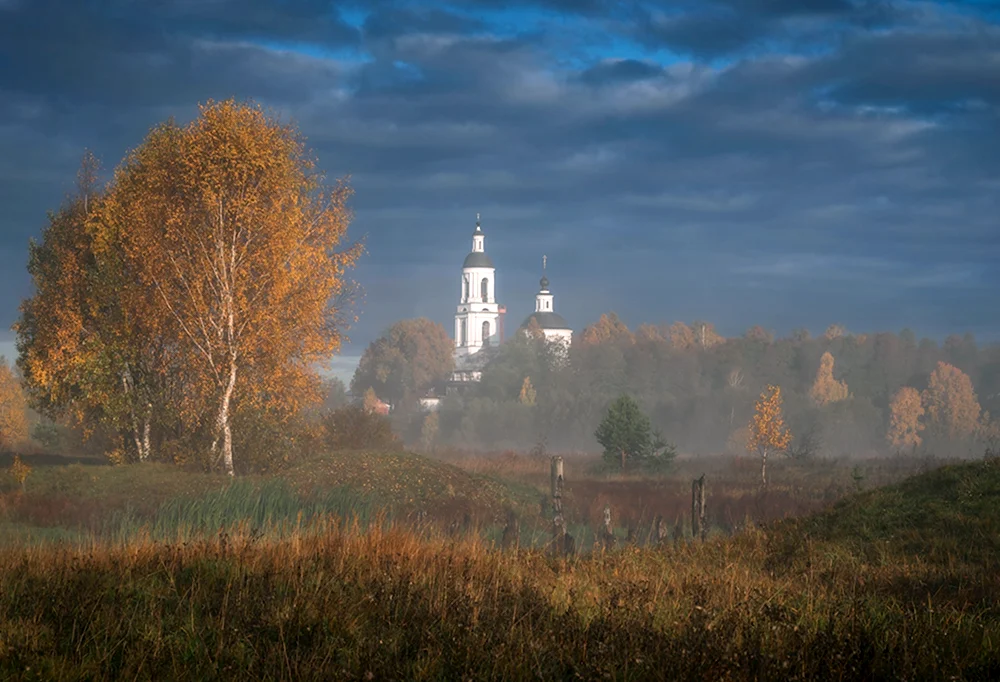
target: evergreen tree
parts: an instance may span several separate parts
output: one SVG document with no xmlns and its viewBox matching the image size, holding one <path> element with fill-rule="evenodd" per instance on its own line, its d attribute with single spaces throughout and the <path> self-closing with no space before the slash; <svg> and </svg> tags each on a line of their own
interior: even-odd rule
<svg viewBox="0 0 1000 682">
<path fill-rule="evenodd" d="M 670 462 L 677 453 L 663 439 L 661 435 L 653 431 L 649 417 L 643 412 L 638 404 L 631 396 L 623 394 L 610 406 L 606 415 L 594 435 L 604 449 L 604 458 L 610 464 L 618 463 L 624 472 L 627 462 L 633 461 L 639 464 L 665 464 Z"/>
</svg>

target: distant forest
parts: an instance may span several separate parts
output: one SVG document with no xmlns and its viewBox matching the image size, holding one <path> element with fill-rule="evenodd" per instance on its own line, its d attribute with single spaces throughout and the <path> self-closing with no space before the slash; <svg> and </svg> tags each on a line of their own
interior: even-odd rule
<svg viewBox="0 0 1000 682">
<path fill-rule="evenodd" d="M 420 413 L 418 398 L 448 375 L 451 354 L 444 329 L 426 320 L 402 321 L 367 349 L 351 386 L 356 394 L 373 387 L 381 398 L 393 400 L 396 430 L 410 443 L 433 447 L 503 449 L 596 450 L 594 433 L 610 402 L 625 392 L 635 397 L 663 435 L 683 453 L 745 453 L 746 431 L 757 395 L 769 384 L 781 386 L 786 420 L 795 437 L 793 449 L 805 454 L 831 456 L 922 452 L 943 455 L 978 455 L 997 438 L 997 422 L 989 416 L 1000 411 L 1000 345 L 979 346 L 971 334 L 950 336 L 941 344 L 908 331 L 854 334 L 835 324 L 815 339 L 804 329 L 781 339 L 757 325 L 737 338 L 723 338 L 707 323 L 640 326 L 632 332 L 612 312 L 576 335 L 568 352 L 521 333 L 494 350 L 480 383 L 444 399 L 434 417 Z"/>
</svg>

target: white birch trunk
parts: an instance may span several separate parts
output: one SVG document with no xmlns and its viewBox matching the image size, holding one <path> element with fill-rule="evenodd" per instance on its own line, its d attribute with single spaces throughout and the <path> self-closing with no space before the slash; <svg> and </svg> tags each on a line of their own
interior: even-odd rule
<svg viewBox="0 0 1000 682">
<path fill-rule="evenodd" d="M 217 431 L 222 435 L 222 455 L 224 471 L 229 476 L 235 476 L 233 461 L 232 436 L 230 417 L 230 410 L 231 400 L 236 380 L 237 370 L 235 359 L 230 361 L 230 371 L 228 381 L 221 399 L 217 421 Z"/>
<path fill-rule="evenodd" d="M 143 431 L 140 433 L 139 422 L 135 409 L 135 390 L 130 370 L 127 365 L 122 374 L 122 384 L 129 406 L 132 429 L 132 434 L 138 459 L 141 463 L 147 461 L 150 451 L 150 419 L 148 411 L 145 418 Z"/>
<path fill-rule="evenodd" d="M 147 403 L 147 411 L 145 417 L 143 429 L 143 450 L 140 455 L 140 461 L 147 461 L 151 455 L 151 416 L 152 406 Z"/>
</svg>

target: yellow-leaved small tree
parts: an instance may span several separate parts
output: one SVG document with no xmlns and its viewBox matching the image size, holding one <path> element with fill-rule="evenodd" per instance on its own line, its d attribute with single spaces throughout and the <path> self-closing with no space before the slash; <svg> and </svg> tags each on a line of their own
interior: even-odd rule
<svg viewBox="0 0 1000 682">
<path fill-rule="evenodd" d="M 768 455 L 773 452 L 779 452 L 787 449 L 792 439 L 792 434 L 784 423 L 781 392 L 780 387 L 769 384 L 756 401 L 754 414 L 749 426 L 750 431 L 747 443 L 747 450 L 758 454 L 761 459 L 761 477 L 762 485 L 767 486 L 766 468 Z"/>
<path fill-rule="evenodd" d="M 523 381 L 519 397 L 519 401 L 522 405 L 529 406 L 535 405 L 537 393 L 532 384 L 530 378 L 526 376 Z"/>
<path fill-rule="evenodd" d="M 810 396 L 817 405 L 822 406 L 849 398 L 848 388 L 845 382 L 836 380 L 833 375 L 834 357 L 830 352 L 825 352 L 822 356 L 815 380 L 810 392 Z"/>
<path fill-rule="evenodd" d="M 896 392 L 890 404 L 890 425 L 887 435 L 887 439 L 891 447 L 898 451 L 906 449 L 912 450 L 920 446 L 922 439 L 919 433 L 925 428 L 921 420 L 925 413 L 921 400 L 921 394 L 913 387 L 903 387 Z"/>
<path fill-rule="evenodd" d="M 28 476 L 31 472 L 31 467 L 22 461 L 19 455 L 15 455 L 10 469 L 10 473 L 15 480 L 20 484 L 23 493 L 25 486 L 25 482 Z"/>
<path fill-rule="evenodd" d="M 939 437 L 954 441 L 972 438 L 978 430 L 981 408 L 969 377 L 957 367 L 943 362 L 938 362 L 937 366 L 930 376 L 928 386 L 921 396 L 926 415 L 926 423 L 930 432 Z"/>
</svg>

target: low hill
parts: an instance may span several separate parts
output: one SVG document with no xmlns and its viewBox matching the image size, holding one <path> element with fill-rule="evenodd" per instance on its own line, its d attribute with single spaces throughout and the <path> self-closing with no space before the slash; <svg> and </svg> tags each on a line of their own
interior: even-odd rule
<svg viewBox="0 0 1000 682">
<path fill-rule="evenodd" d="M 828 511 L 775 524 L 772 528 L 788 544 L 803 542 L 820 542 L 834 545 L 858 558 L 874 563 L 908 557 L 935 563 L 960 562 L 974 564 L 1000 564 L 1000 460 L 990 459 L 947 466 L 908 478 L 899 483 L 856 494 L 841 500 Z"/>
<path fill-rule="evenodd" d="M 222 475 L 185 471 L 173 465 L 153 463 L 125 466 L 88 466 L 78 463 L 61 466 L 34 466 L 21 494 L 13 481 L 0 476 L 0 543 L 21 539 L 70 539 L 94 532 L 118 536 L 146 525 L 167 536 L 182 528 L 213 531 L 242 521 L 254 526 L 265 526 L 325 514 L 368 519 L 381 512 L 391 518 L 415 518 L 418 514 L 441 525 L 499 523 L 508 508 L 527 518 L 538 515 L 540 495 L 528 486 L 505 483 L 491 477 L 472 474 L 451 465 L 410 453 L 364 451 L 323 453 L 277 474 L 239 477 L 234 481 Z"/>
</svg>

